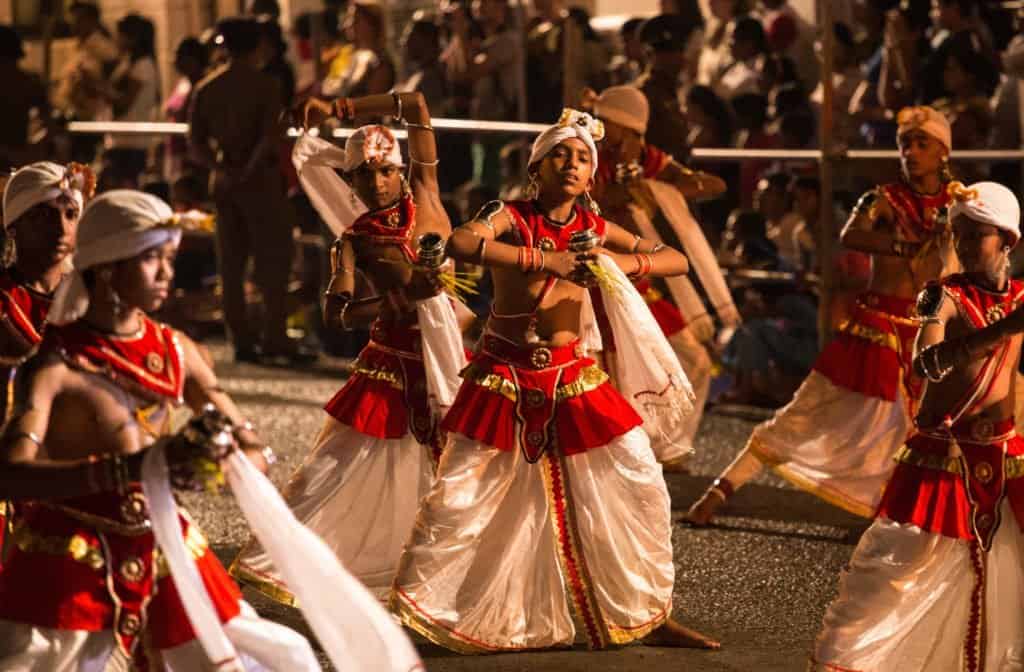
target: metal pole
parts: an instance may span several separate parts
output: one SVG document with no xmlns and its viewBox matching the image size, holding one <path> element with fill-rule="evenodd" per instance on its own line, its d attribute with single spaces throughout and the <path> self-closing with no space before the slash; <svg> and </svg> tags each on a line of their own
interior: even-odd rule
<svg viewBox="0 0 1024 672">
<path fill-rule="evenodd" d="M 821 78 L 823 93 L 820 119 L 819 140 L 822 156 L 819 166 L 820 178 L 818 249 L 822 276 L 818 320 L 819 342 L 822 347 L 831 338 L 831 306 L 835 285 L 835 230 L 833 199 L 833 158 L 832 154 L 833 138 L 833 56 L 834 34 L 832 23 L 832 0 L 818 0 L 818 24 L 822 30 L 822 63 Z"/>
</svg>

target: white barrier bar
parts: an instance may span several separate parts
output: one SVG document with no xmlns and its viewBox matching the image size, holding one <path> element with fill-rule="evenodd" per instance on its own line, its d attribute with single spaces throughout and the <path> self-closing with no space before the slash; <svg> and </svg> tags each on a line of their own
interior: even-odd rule
<svg viewBox="0 0 1024 672">
<path fill-rule="evenodd" d="M 747 149 L 725 148 L 694 148 L 691 153 L 692 159 L 737 162 L 753 159 L 774 160 L 822 160 L 822 151 L 815 149 Z M 95 122 L 78 121 L 67 124 L 70 133 L 112 134 L 117 135 L 185 135 L 188 131 L 188 124 L 167 122 Z M 430 122 L 436 129 L 448 132 L 473 133 L 495 133 L 511 135 L 534 136 L 548 127 L 540 124 L 436 118 Z M 1009 161 L 1024 160 L 1024 149 L 1010 150 L 957 150 L 952 153 L 952 159 L 963 161 Z M 878 150 L 850 149 L 832 156 L 838 160 L 860 160 L 899 159 L 899 152 L 895 150 Z M 346 138 L 355 131 L 351 128 L 338 128 L 333 131 L 333 137 Z M 395 128 L 395 135 L 400 138 L 406 137 L 404 129 Z M 300 131 L 293 128 L 288 131 L 289 137 L 297 137 Z"/>
</svg>

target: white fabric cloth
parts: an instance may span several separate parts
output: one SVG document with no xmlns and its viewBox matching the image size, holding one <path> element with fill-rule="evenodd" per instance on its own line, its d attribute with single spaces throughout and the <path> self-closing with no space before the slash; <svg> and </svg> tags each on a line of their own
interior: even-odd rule
<svg viewBox="0 0 1024 672">
<path fill-rule="evenodd" d="M 959 216 L 964 216 L 974 221 L 987 224 L 1011 234 L 1014 240 L 1013 244 L 1020 240 L 1020 206 L 1017 198 L 1013 192 L 999 183 L 985 181 L 972 184 L 964 189 L 958 190 L 952 188 L 954 195 L 949 212 L 950 222 Z"/>
<path fill-rule="evenodd" d="M 83 213 L 79 222 L 76 252 L 73 259 L 75 271 L 65 278 L 57 290 L 47 321 L 57 324 L 66 324 L 83 315 L 88 307 L 89 294 L 80 272 L 95 266 L 133 257 L 153 247 L 173 241 L 176 245 L 182 234 L 181 229 L 171 225 L 174 213 L 164 201 L 150 194 L 134 190 L 121 189 L 105 192 L 91 201 Z"/>
<path fill-rule="evenodd" d="M 353 198 L 354 192 L 336 171 L 345 169 L 346 156 L 343 149 L 321 138 L 306 133 L 299 137 L 293 148 L 292 161 L 298 175 L 299 181 L 318 213 L 335 236 L 340 237 L 367 208 L 358 198 Z"/>
<path fill-rule="evenodd" d="M 669 184 L 647 179 L 646 183 L 654 197 L 659 209 L 677 236 L 689 261 L 691 267 L 699 279 L 716 313 L 725 324 L 734 326 L 738 321 L 738 313 L 716 257 L 709 244 L 699 224 L 691 213 L 685 200 L 676 188 Z M 669 288 L 672 289 L 673 283 L 669 281 Z M 684 316 L 689 322 L 689 318 L 684 312 Z"/>
<path fill-rule="evenodd" d="M 598 163 L 598 151 L 595 143 L 601 140 L 604 136 L 604 127 L 602 123 L 586 113 L 571 109 L 565 108 L 558 122 L 545 130 L 535 139 L 532 145 L 529 162 L 531 166 L 542 160 L 556 146 L 569 139 L 576 138 L 584 142 L 590 152 L 591 160 L 592 176 L 596 174 Z"/>
<path fill-rule="evenodd" d="M 389 594 L 403 548 L 410 535 L 420 501 L 427 493 L 433 478 L 433 465 L 428 448 L 419 444 L 411 433 L 400 439 L 388 440 L 367 436 L 328 416 L 313 449 L 293 475 L 283 491 L 284 497 L 293 514 L 308 528 L 319 535 L 347 569 L 379 599 L 385 600 Z M 243 550 L 230 569 L 234 575 L 259 587 L 270 587 L 278 600 L 287 601 L 296 597 L 260 544 L 253 540 Z"/>
<path fill-rule="evenodd" d="M 888 669 L 903 672 L 960 672 L 965 669 L 964 647 L 975 579 L 969 542 L 926 532 L 916 527 L 878 518 L 861 538 L 847 571 L 840 578 L 839 595 L 828 608 L 813 653 L 812 671 L 876 672 Z M 1024 539 L 1008 503 L 1004 502 L 1000 527 L 985 561 L 986 573 L 984 606 L 986 631 L 982 672 L 1019 672 L 1024 669 Z"/>
<path fill-rule="evenodd" d="M 142 489 L 147 501 L 155 539 L 166 560 L 172 580 L 179 594 L 182 606 L 196 634 L 196 638 L 209 659 L 220 662 L 226 672 L 245 672 L 236 650 L 223 628 L 217 612 L 207 592 L 197 567 L 182 538 L 177 506 L 169 484 L 169 472 L 162 445 L 154 445 L 145 455 L 142 467 Z"/>
<path fill-rule="evenodd" d="M 369 592 L 338 561 L 334 552 L 312 531 L 300 524 L 274 486 L 249 461 L 242 453 L 236 451 L 228 457 L 227 477 L 233 493 L 254 533 L 297 595 L 304 616 L 336 669 L 364 670 L 378 672 L 410 672 L 424 668 L 410 640 Z M 319 670 L 320 666 L 310 650 L 308 664 L 293 657 L 287 670 Z M 284 663 L 285 650 L 277 652 L 269 650 L 265 653 Z"/>
<path fill-rule="evenodd" d="M 83 175 L 71 173 L 67 167 L 51 162 L 42 161 L 30 164 L 18 169 L 7 181 L 3 196 L 3 223 L 4 229 L 36 205 L 53 201 L 62 196 L 66 196 L 76 203 L 81 211 L 83 204 Z"/>
<path fill-rule="evenodd" d="M 909 436 L 912 426 L 901 391 L 896 401 L 891 402 L 868 396 L 834 385 L 829 379 L 813 370 L 797 391 L 790 403 L 778 411 L 773 418 L 755 427 L 746 449 L 774 468 L 777 473 L 798 486 L 855 514 L 867 517 L 874 515 L 883 490 L 895 466 L 893 457 Z M 742 485 L 730 479 L 736 487 Z"/>
<path fill-rule="evenodd" d="M 607 255 L 598 255 L 597 262 L 608 275 L 616 281 L 613 289 L 602 287 L 602 298 L 616 346 L 617 388 L 643 419 L 644 430 L 652 437 L 652 444 L 674 443 L 679 425 L 693 409 L 693 391 L 679 360 L 643 298 L 614 262 Z"/>
<path fill-rule="evenodd" d="M 424 366 L 428 393 L 428 401 L 433 412 L 442 415 L 453 403 L 461 384 L 459 373 L 466 367 L 467 363 L 461 332 L 452 302 L 447 294 L 442 294 L 417 302 L 416 307 L 421 336 L 421 354 Z"/>
<path fill-rule="evenodd" d="M 669 501 L 664 479 L 643 431 L 638 427 L 600 448 L 562 458 L 547 455 L 534 465 L 526 462 L 520 451 L 500 451 L 457 435 L 442 457 L 438 477 L 422 506 L 398 574 L 392 604 L 405 623 L 441 645 L 465 652 L 485 652 L 570 645 L 578 638 L 570 601 L 578 595 L 559 566 L 568 541 L 557 534 L 557 496 L 549 483 L 554 469 L 562 476 L 569 524 L 584 574 L 584 583 L 597 605 L 588 602 L 603 619 L 617 644 L 639 638 L 661 623 L 670 611 L 674 578 Z"/>
</svg>

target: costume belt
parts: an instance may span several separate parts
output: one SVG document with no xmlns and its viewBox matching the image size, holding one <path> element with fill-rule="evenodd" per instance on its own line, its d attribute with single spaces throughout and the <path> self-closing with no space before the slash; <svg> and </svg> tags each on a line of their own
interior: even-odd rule
<svg viewBox="0 0 1024 672">
<path fill-rule="evenodd" d="M 373 324 L 371 331 L 371 340 L 368 346 L 401 357 L 418 360 L 422 359 L 422 348 L 421 335 L 418 325 L 414 322 L 410 324 L 398 323 L 384 323 L 379 320 Z"/>
<path fill-rule="evenodd" d="M 494 359 L 513 367 L 525 369 L 540 370 L 564 367 L 575 363 L 584 356 L 582 345 L 578 339 L 562 346 L 545 346 L 514 343 L 506 339 L 493 335 L 484 335 L 482 342 L 481 352 Z"/>
</svg>

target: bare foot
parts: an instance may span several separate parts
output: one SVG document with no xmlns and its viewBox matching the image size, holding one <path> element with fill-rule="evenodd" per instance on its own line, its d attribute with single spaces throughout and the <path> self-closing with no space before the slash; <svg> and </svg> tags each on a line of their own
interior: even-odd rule
<svg viewBox="0 0 1024 672">
<path fill-rule="evenodd" d="M 711 488 L 697 502 L 692 505 L 685 517 L 688 522 L 696 526 L 705 526 L 709 524 L 717 511 L 725 502 L 725 498 L 718 488 Z"/>
<path fill-rule="evenodd" d="M 689 648 L 717 650 L 721 648 L 721 644 L 715 640 L 680 624 L 670 617 L 664 624 L 649 634 L 643 641 L 645 645 L 662 647 Z"/>
</svg>

